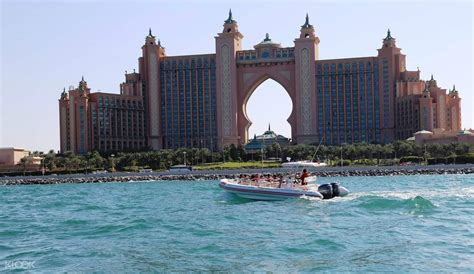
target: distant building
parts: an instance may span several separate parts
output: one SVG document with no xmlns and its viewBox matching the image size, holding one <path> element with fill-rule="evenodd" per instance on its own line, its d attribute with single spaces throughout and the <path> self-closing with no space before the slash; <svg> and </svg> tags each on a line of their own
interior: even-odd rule
<svg viewBox="0 0 474 274">
<path fill-rule="evenodd" d="M 458 132 L 447 131 L 443 131 L 439 129 L 435 129 L 434 131 L 423 130 L 415 133 L 414 136 L 415 143 L 419 145 L 429 144 L 436 143 L 442 144 L 457 143 L 464 143 L 474 145 L 474 130 L 462 130 Z"/>
<path fill-rule="evenodd" d="M 8 148 L 0 148 L 0 172 L 14 171 L 18 171 L 22 169 L 22 167 L 20 167 L 21 159 L 26 158 L 26 165 L 28 170 L 36 170 L 40 167 L 42 158 L 38 156 L 34 156 L 31 152 L 22 148 L 6 147 Z"/>
<path fill-rule="evenodd" d="M 29 156 L 31 152 L 22 148 L 6 147 L 8 148 L 0 148 L 0 166 L 14 166 L 20 163 L 20 160 L 25 157 Z"/>
<path fill-rule="evenodd" d="M 92 150 L 107 151 L 116 151 L 139 150 L 147 147 L 146 141 L 145 114 L 144 98 L 141 94 L 141 89 L 138 83 L 139 73 L 126 74 L 126 82 L 121 85 L 121 94 L 114 94 L 97 92 L 91 93 L 86 81 L 82 78 L 77 89 L 72 89 L 67 92 L 64 90 L 59 100 L 60 122 L 60 140 L 61 152 L 70 151 L 78 153 L 85 153 Z"/>
<path fill-rule="evenodd" d="M 278 134 L 271 130 L 270 126 L 269 124 L 268 130 L 263 133 L 265 134 L 259 135 L 255 135 L 253 139 L 247 144 L 243 148 L 248 152 L 259 152 L 267 146 L 274 144 L 279 144 L 281 146 L 289 145 L 290 143 L 290 139 Z"/>
<path fill-rule="evenodd" d="M 138 58 L 139 72 L 125 73 L 125 82 L 120 85 L 120 94 L 92 93 L 83 79 L 79 84 L 79 88 L 62 92 L 60 103 L 61 151 L 72 151 L 82 153 L 93 150 L 114 151 L 142 149 L 174 149 L 182 147 L 206 147 L 212 150 L 218 150 L 231 144 L 243 145 L 249 142 L 248 130 L 251 122 L 245 112 L 247 102 L 257 87 L 267 79 L 273 79 L 284 87 L 292 101 L 293 110 L 288 120 L 291 126 L 291 138 L 294 143 L 307 144 L 323 142 L 331 145 L 362 142 L 373 143 L 385 143 L 408 138 L 418 131 L 440 129 L 454 133 L 461 129 L 460 97 L 456 88 L 450 91 L 440 88 L 432 77 L 428 82 L 420 79 L 420 70 L 411 71 L 406 68 L 406 57 L 397 46 L 395 38 L 388 31 L 376 56 L 323 60 L 319 58 L 319 38 L 307 15 L 298 35 L 291 47 L 283 47 L 268 35 L 251 49 L 242 49 L 243 36 L 230 11 L 229 16 L 224 22 L 222 31 L 215 36 L 215 52 L 207 54 L 178 56 L 167 56 L 163 46 L 150 30 L 142 47 L 142 55 Z"/>
</svg>

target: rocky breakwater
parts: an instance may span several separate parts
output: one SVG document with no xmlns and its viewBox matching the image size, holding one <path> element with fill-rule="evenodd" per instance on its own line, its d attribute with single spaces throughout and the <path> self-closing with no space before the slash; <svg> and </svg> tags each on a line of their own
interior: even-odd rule
<svg viewBox="0 0 474 274">
<path fill-rule="evenodd" d="M 168 180 L 176 181 L 178 180 L 183 181 L 206 180 L 217 180 L 220 178 L 234 178 L 231 175 L 221 176 L 211 174 L 203 175 L 195 175 L 190 174 L 186 175 L 141 175 L 119 176 L 110 175 L 97 177 L 98 176 L 88 176 L 78 177 L 77 175 L 73 177 L 64 176 L 46 177 L 25 177 L 17 178 L 13 177 L 0 179 L 0 185 L 21 185 L 44 184 L 52 184 L 75 183 L 108 183 L 127 182 L 134 183 L 132 182 L 163 181 L 170 181 Z"/>
<path fill-rule="evenodd" d="M 99 175 L 81 174 L 54 176 L 37 176 L 15 177 L 0 177 L 0 185 L 20 185 L 43 184 L 82 183 L 106 183 L 129 182 L 176 181 L 194 181 L 199 180 L 206 181 L 217 180 L 225 178 L 237 178 L 244 174 L 258 174 L 284 176 L 294 176 L 295 170 L 291 170 L 279 168 L 271 169 L 237 170 L 214 170 L 202 171 L 185 174 L 177 174 L 157 173 L 145 175 L 137 173 L 135 174 L 115 174 Z M 359 176 L 385 176 L 408 175 L 431 175 L 454 174 L 474 174 L 474 165 L 466 165 L 448 166 L 416 166 L 402 167 L 398 166 L 386 167 L 347 167 L 335 168 L 337 167 L 325 168 L 309 169 L 310 173 L 322 177 Z"/>
<path fill-rule="evenodd" d="M 351 170 L 329 170 L 327 171 L 323 170 L 311 172 L 316 175 L 322 177 L 327 177 L 366 176 L 385 176 L 408 175 L 431 175 L 454 174 L 474 174 L 474 167 L 467 167 L 465 168 L 432 168 L 404 169 L 392 169 L 388 168 L 368 169 L 359 170 L 355 169 Z"/>
</svg>

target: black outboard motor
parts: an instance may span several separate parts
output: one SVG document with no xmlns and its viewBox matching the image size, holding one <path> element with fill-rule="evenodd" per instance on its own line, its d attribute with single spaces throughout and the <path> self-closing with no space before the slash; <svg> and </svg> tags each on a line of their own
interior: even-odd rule
<svg viewBox="0 0 474 274">
<path fill-rule="evenodd" d="M 332 184 L 323 184 L 318 187 L 318 192 L 320 192 L 323 196 L 324 199 L 330 199 L 334 197 L 333 193 L 333 189 Z"/>
<path fill-rule="evenodd" d="M 332 188 L 333 192 L 333 197 L 335 197 L 340 196 L 339 185 L 337 182 L 333 182 L 335 183 L 331 183 Z"/>
<path fill-rule="evenodd" d="M 318 188 L 318 192 L 319 192 L 323 195 L 323 199 L 331 199 L 335 197 L 344 197 L 348 195 L 349 191 L 344 187 L 339 185 L 339 183 L 335 182 L 333 183 L 320 185 Z"/>
</svg>

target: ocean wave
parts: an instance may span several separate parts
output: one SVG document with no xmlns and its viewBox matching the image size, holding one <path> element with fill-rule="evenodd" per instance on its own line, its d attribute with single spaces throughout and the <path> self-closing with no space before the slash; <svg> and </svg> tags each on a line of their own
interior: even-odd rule
<svg viewBox="0 0 474 274">
<path fill-rule="evenodd" d="M 421 196 L 417 196 L 412 198 L 391 198 L 380 196 L 373 196 L 371 195 L 360 198 L 359 202 L 358 207 L 363 208 L 367 210 L 374 211 L 395 210 L 400 209 L 405 210 L 412 214 L 419 214 L 428 213 L 434 210 L 437 206 L 427 199 Z"/>
</svg>

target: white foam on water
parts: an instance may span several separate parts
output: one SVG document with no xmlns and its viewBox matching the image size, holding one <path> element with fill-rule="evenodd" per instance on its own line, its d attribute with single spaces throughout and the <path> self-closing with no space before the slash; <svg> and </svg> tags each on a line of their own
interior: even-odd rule
<svg viewBox="0 0 474 274">
<path fill-rule="evenodd" d="M 336 200 L 343 201 L 349 201 L 369 196 L 374 196 L 384 198 L 391 198 L 407 200 L 408 199 L 412 199 L 420 196 L 426 199 L 439 198 L 453 198 L 470 199 L 474 198 L 474 186 L 469 186 L 467 187 L 459 187 L 461 188 L 454 187 L 446 189 L 447 188 L 423 189 L 414 189 L 402 191 L 377 191 L 359 192 L 351 193 L 345 197 L 341 197 Z"/>
<path fill-rule="evenodd" d="M 316 197 L 305 196 L 301 196 L 298 198 L 303 199 L 311 201 L 320 201 L 323 199 Z"/>
</svg>

